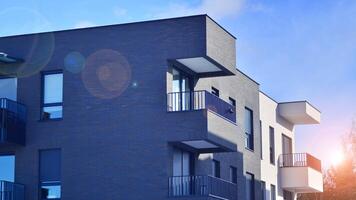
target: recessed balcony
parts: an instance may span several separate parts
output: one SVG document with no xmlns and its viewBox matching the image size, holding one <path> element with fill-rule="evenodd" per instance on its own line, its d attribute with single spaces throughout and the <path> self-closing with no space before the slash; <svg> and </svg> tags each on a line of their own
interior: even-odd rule
<svg viewBox="0 0 356 200">
<path fill-rule="evenodd" d="M 279 163 L 281 178 L 281 185 L 283 189 L 293 192 L 298 193 L 308 193 L 323 192 L 323 180 L 321 168 L 321 161 L 318 159 L 307 153 L 295 153 L 293 154 L 284 154 L 280 155 L 279 159 Z"/>
<path fill-rule="evenodd" d="M 200 197 L 200 199 L 211 199 L 208 197 L 212 197 L 215 199 L 233 200 L 237 200 L 237 189 L 238 191 L 237 185 L 231 182 L 218 178 L 210 176 L 175 176 L 169 178 L 169 197 L 179 197 L 182 199 L 186 198 L 189 199 L 192 197 Z"/>
<path fill-rule="evenodd" d="M 174 125 L 170 130 L 175 133 L 170 135 L 169 141 L 175 145 L 197 153 L 222 152 L 229 152 L 237 150 L 236 139 L 237 128 L 236 121 L 236 111 L 235 106 L 231 105 L 218 97 L 206 91 L 192 91 L 190 92 L 180 92 L 168 93 L 167 98 L 167 110 L 171 115 L 167 120 L 167 121 L 171 120 Z"/>
<path fill-rule="evenodd" d="M 0 98 L 0 145 L 9 144 L 25 145 L 26 120 L 26 108 L 24 105 L 12 100 L 4 98 Z"/>
</svg>

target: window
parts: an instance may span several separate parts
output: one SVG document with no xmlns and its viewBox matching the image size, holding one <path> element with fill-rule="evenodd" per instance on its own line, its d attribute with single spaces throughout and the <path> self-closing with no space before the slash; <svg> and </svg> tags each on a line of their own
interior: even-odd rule
<svg viewBox="0 0 356 200">
<path fill-rule="evenodd" d="M 283 190 L 283 199 L 286 200 L 293 200 L 293 193 L 289 191 Z"/>
<path fill-rule="evenodd" d="M 215 177 L 220 178 L 220 162 L 216 160 L 213 160 L 212 165 L 212 175 Z"/>
<path fill-rule="evenodd" d="M 262 126 L 262 122 L 260 119 L 260 157 L 262 161 L 263 159 L 263 141 Z"/>
<path fill-rule="evenodd" d="M 40 190 L 41 200 L 52 199 L 58 200 L 61 199 L 61 151 L 58 149 L 52 149 L 50 150 L 44 150 L 40 151 L 40 186 Z"/>
<path fill-rule="evenodd" d="M 251 150 L 254 150 L 254 143 L 253 126 L 253 113 L 251 109 L 247 108 L 245 108 L 245 147 Z"/>
<path fill-rule="evenodd" d="M 275 142 L 274 133 L 274 129 L 273 127 L 269 127 L 269 142 L 270 158 L 270 163 L 274 165 L 275 163 Z"/>
<path fill-rule="evenodd" d="M 63 102 L 63 76 L 62 72 L 44 72 L 42 75 L 42 114 L 41 119 L 45 120 L 52 119 L 57 119 L 62 118 Z"/>
<path fill-rule="evenodd" d="M 261 198 L 262 200 L 266 200 L 266 183 L 263 181 L 261 181 Z"/>
<path fill-rule="evenodd" d="M 0 77 L 0 98 L 5 98 L 10 99 L 16 101 L 17 97 L 17 78 L 14 78 Z"/>
<path fill-rule="evenodd" d="M 1 168 L 0 173 L 0 181 L 5 181 L 14 182 L 15 168 L 15 156 L 13 155 L 0 155 L 0 164 Z M 2 199 L 1 196 L 1 186 L 0 189 L 0 199 Z"/>
<path fill-rule="evenodd" d="M 276 189 L 275 185 L 271 184 L 271 200 L 276 200 Z"/>
<path fill-rule="evenodd" d="M 233 183 L 237 184 L 237 168 L 232 166 L 230 166 L 230 181 Z"/>
<path fill-rule="evenodd" d="M 219 90 L 213 87 L 212 88 L 212 94 L 218 97 L 219 97 Z"/>
<path fill-rule="evenodd" d="M 250 173 L 247 172 L 246 175 L 246 200 L 252 200 L 256 199 L 254 197 L 255 192 L 254 189 L 254 175 Z"/>
<path fill-rule="evenodd" d="M 234 106 L 236 107 L 236 100 L 230 97 L 229 98 L 229 103 Z"/>
</svg>

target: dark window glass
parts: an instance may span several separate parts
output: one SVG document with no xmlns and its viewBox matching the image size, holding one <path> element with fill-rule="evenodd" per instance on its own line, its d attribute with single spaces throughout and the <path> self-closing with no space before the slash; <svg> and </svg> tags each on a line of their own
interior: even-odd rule
<svg viewBox="0 0 356 200">
<path fill-rule="evenodd" d="M 275 164 L 275 142 L 274 129 L 273 127 L 269 127 L 269 142 L 270 158 L 270 162 L 271 164 Z"/>
<path fill-rule="evenodd" d="M 42 114 L 41 118 L 45 120 L 48 119 L 57 119 L 62 118 L 63 102 L 63 74 L 60 72 L 44 72 L 42 75 L 42 91 L 43 95 L 42 100 Z"/>
<path fill-rule="evenodd" d="M 232 166 L 230 166 L 230 180 L 231 182 L 236 184 L 237 182 L 237 168 Z"/>
<path fill-rule="evenodd" d="M 60 199 L 61 197 L 61 151 L 58 149 L 53 149 L 49 150 L 44 150 L 40 151 L 40 182 L 41 200 L 52 199 Z"/>
<path fill-rule="evenodd" d="M 254 175 L 250 173 L 246 173 L 246 200 L 254 200 L 254 196 L 255 192 L 254 187 Z"/>
<path fill-rule="evenodd" d="M 236 100 L 230 97 L 229 98 L 229 102 L 231 105 L 236 106 Z"/>
<path fill-rule="evenodd" d="M 212 175 L 215 177 L 220 178 L 220 162 L 216 160 L 213 160 L 212 165 Z"/>
<path fill-rule="evenodd" d="M 254 150 L 254 141 L 253 124 L 253 113 L 251 109 L 247 108 L 245 108 L 245 147 L 251 150 Z"/>
<path fill-rule="evenodd" d="M 276 200 L 276 189 L 275 185 L 271 185 L 271 200 Z"/>
<path fill-rule="evenodd" d="M 263 181 L 261 181 L 261 196 L 262 200 L 266 200 L 266 183 Z"/>
<path fill-rule="evenodd" d="M 219 97 L 219 90 L 213 87 L 212 88 L 212 94 L 218 97 Z"/>
</svg>

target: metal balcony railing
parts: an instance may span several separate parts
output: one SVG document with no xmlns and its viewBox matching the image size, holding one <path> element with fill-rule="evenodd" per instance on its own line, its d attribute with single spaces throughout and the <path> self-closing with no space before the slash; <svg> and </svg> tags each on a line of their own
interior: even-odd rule
<svg viewBox="0 0 356 200">
<path fill-rule="evenodd" d="M 14 143 L 24 145 L 25 141 L 26 119 L 26 108 L 24 105 L 12 100 L 4 98 L 0 98 L 0 143 Z"/>
<path fill-rule="evenodd" d="M 208 109 L 225 118 L 233 122 L 236 122 L 236 107 L 228 103 L 216 96 L 206 91 L 188 91 L 186 92 L 173 92 L 167 94 L 167 107 L 168 111 L 173 112 L 182 111 L 197 110 Z"/>
<path fill-rule="evenodd" d="M 321 172 L 321 161 L 313 156 L 307 153 L 293 153 L 291 154 L 283 154 L 279 156 L 279 167 L 309 167 Z"/>
<path fill-rule="evenodd" d="M 25 196 L 25 189 L 24 185 L 19 184 L 6 181 L 0 181 L 0 200 L 23 200 L 25 199 L 24 194 Z"/>
<path fill-rule="evenodd" d="M 231 182 L 218 178 L 210 176 L 175 176 L 173 177 L 169 177 L 169 197 L 195 196 L 208 196 L 215 197 L 223 199 L 232 200 L 237 200 L 237 185 Z"/>
</svg>

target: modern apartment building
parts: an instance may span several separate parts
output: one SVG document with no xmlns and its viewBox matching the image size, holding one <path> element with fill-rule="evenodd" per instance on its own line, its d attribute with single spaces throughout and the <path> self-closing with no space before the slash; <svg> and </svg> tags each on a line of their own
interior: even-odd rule
<svg viewBox="0 0 356 200">
<path fill-rule="evenodd" d="M 222 200 L 283 199 L 294 199 L 296 193 L 322 191 L 322 180 L 319 160 L 307 154 L 294 154 L 294 124 L 319 123 L 320 113 L 307 102 L 278 103 L 261 93 L 257 82 L 236 69 L 235 37 L 206 15 L 88 28 L 4 37 L 0 38 L 0 181 L 0 200 L 84 199 L 88 200 L 109 199 L 157 200 L 161 199 L 202 200 Z"/>
</svg>

